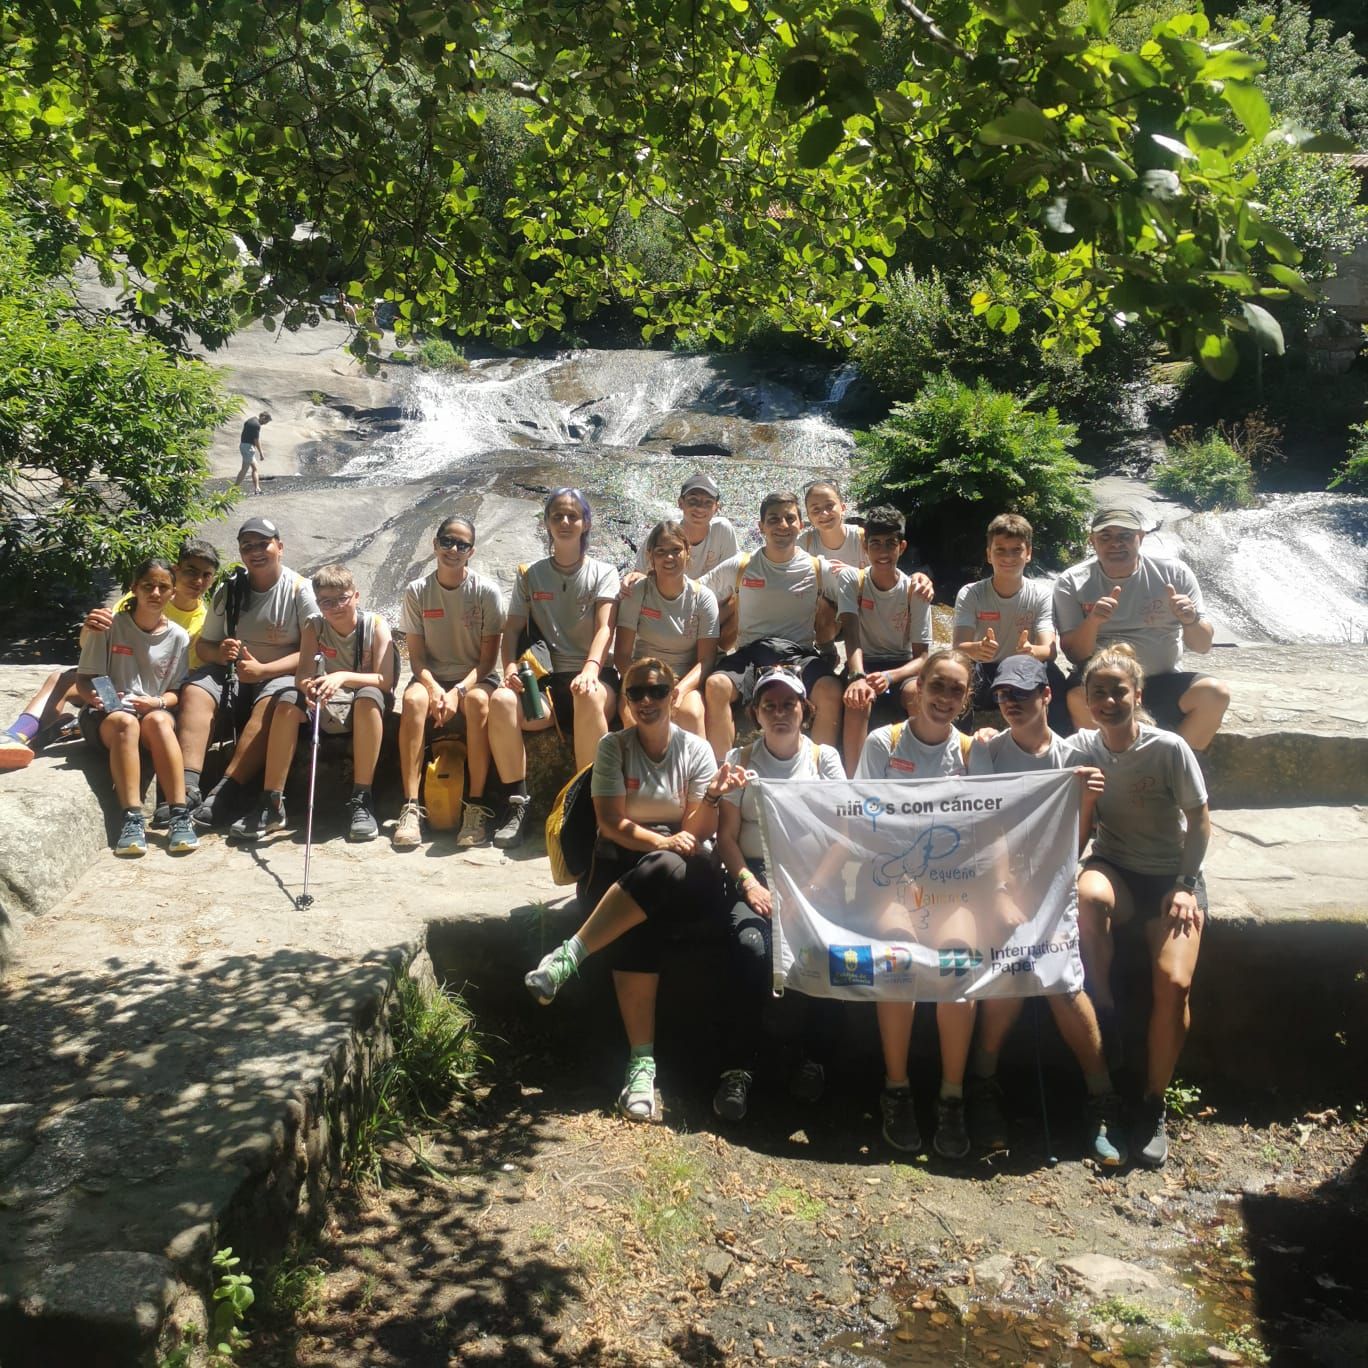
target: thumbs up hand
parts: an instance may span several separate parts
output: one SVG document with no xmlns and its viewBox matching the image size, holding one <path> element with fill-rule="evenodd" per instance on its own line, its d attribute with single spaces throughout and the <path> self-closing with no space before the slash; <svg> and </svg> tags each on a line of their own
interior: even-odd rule
<svg viewBox="0 0 1368 1368">
<path fill-rule="evenodd" d="M 1022 629 L 1019 634 L 1014 653 L 1017 654 L 1025 654 L 1030 652 L 1030 634 L 1029 629 Z"/>
<path fill-rule="evenodd" d="M 1169 610 L 1172 615 L 1183 625 L 1191 625 L 1196 622 L 1199 615 L 1196 606 L 1190 597 L 1178 593 L 1174 585 L 1165 584 Z"/>
<path fill-rule="evenodd" d="M 974 660 L 980 662 L 991 662 L 996 658 L 998 646 L 993 629 L 989 627 L 982 638 L 964 643 L 960 648 Z"/>
<path fill-rule="evenodd" d="M 1110 618 L 1115 612 L 1119 605 L 1122 592 L 1122 585 L 1114 585 L 1109 594 L 1098 599 L 1093 606 L 1093 615 L 1104 621 Z"/>
</svg>

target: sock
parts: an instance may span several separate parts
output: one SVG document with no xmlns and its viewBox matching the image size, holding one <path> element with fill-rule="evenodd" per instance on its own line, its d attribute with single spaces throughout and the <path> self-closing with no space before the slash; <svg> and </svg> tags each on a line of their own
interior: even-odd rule
<svg viewBox="0 0 1368 1368">
<path fill-rule="evenodd" d="M 199 790 L 201 779 L 201 771 L 188 768 L 184 770 L 184 777 L 187 791 L 195 790 Z"/>
<path fill-rule="evenodd" d="M 187 815 L 188 809 L 185 804 L 169 804 L 169 812 L 173 818 L 179 816 L 183 817 Z"/>
<path fill-rule="evenodd" d="M 263 794 L 263 804 L 275 810 L 279 810 L 283 805 L 283 791 L 277 790 L 265 790 Z"/>
<path fill-rule="evenodd" d="M 1114 1092 L 1114 1088 L 1110 1073 L 1105 1067 L 1099 1074 L 1084 1074 L 1085 1087 L 1090 1096 L 1102 1096 Z"/>
<path fill-rule="evenodd" d="M 963 1084 L 954 1084 L 943 1081 L 940 1086 L 940 1090 L 939 1095 L 941 1099 L 963 1099 Z"/>
<path fill-rule="evenodd" d="M 141 822 L 143 815 L 141 807 L 129 807 L 124 810 L 124 818 L 137 817 Z"/>
<path fill-rule="evenodd" d="M 562 948 L 569 954 L 573 962 L 577 967 L 583 963 L 588 953 L 578 935 L 574 935 L 565 942 Z M 651 1053 L 648 1048 L 646 1053 Z"/>
<path fill-rule="evenodd" d="M 638 1046 L 631 1047 L 630 1056 L 633 1060 L 640 1059 L 653 1059 L 654 1048 L 652 1041 Z M 576 941 L 579 938 L 571 938 Z"/>
<path fill-rule="evenodd" d="M 6 734 L 16 740 L 26 743 L 30 742 L 37 734 L 40 729 L 40 722 L 38 717 L 30 713 L 26 712 L 21 714 L 14 724 L 6 730 Z"/>
<path fill-rule="evenodd" d="M 515 798 L 525 798 L 528 796 L 525 776 L 508 784 L 509 795 L 510 799 Z"/>
<path fill-rule="evenodd" d="M 885 1076 L 884 1091 L 908 1091 L 910 1087 L 910 1080 L 905 1080 L 896 1083 L 892 1081 Z"/>
<path fill-rule="evenodd" d="M 988 1079 L 995 1078 L 998 1062 L 998 1052 L 987 1050 L 977 1045 L 973 1050 L 970 1063 L 970 1072 L 974 1077 Z"/>
<path fill-rule="evenodd" d="M 372 784 L 353 784 L 353 797 L 362 796 L 370 798 L 372 791 Z"/>
</svg>

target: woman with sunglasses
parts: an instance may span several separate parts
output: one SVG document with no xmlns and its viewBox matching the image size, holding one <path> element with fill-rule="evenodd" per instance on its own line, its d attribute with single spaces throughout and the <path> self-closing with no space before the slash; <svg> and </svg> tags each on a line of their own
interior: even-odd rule
<svg viewBox="0 0 1368 1368">
<path fill-rule="evenodd" d="M 662 520 L 649 533 L 644 548 L 649 574 L 625 591 L 619 607 L 614 659 L 618 671 L 623 673 L 635 658 L 657 658 L 670 666 L 677 678 L 671 705 L 671 720 L 686 731 L 704 737 L 704 705 L 701 685 L 717 658 L 719 606 L 712 590 L 686 576 L 691 550 L 681 523 Z M 624 723 L 630 720 L 624 708 Z"/>
<path fill-rule="evenodd" d="M 489 740 L 500 777 L 511 789 L 507 814 L 494 836 L 494 846 L 508 849 L 521 842 L 529 801 L 525 785 L 526 759 L 521 733 L 548 729 L 573 730 L 576 769 L 594 762 L 597 746 L 616 714 L 618 675 L 608 661 L 620 584 L 616 567 L 586 555 L 593 520 L 590 505 L 581 490 L 566 487 L 554 490 L 545 501 L 543 518 L 550 554 L 517 573 L 504 629 L 502 649 L 503 681 L 490 700 Z M 547 645 L 552 672 L 539 682 L 551 705 L 544 717 L 532 720 L 523 713 L 520 696 L 524 689 L 518 674 L 519 639 L 526 626 Z"/>
<path fill-rule="evenodd" d="M 661 1118 L 654 1057 L 655 1010 L 665 925 L 684 919 L 716 917 L 720 906 L 720 878 L 701 845 L 715 833 L 720 801 L 741 779 L 733 767 L 718 768 L 707 741 L 672 724 L 669 713 L 676 678 L 669 666 L 654 658 L 635 660 L 624 677 L 624 689 L 636 720 L 635 725 L 604 736 L 598 746 L 590 785 L 599 829 L 591 868 L 580 888 L 580 906 L 594 909 L 575 935 L 549 953 L 524 979 L 531 994 L 546 1006 L 589 954 L 611 947 L 615 990 L 631 1056 L 618 1106 L 629 1119 L 651 1121 Z"/>
<path fill-rule="evenodd" d="M 717 848 L 730 879 L 725 890 L 738 983 L 728 1042 L 730 1057 L 714 1099 L 714 1112 L 724 1120 L 739 1121 L 746 1115 L 761 1033 L 762 1010 L 772 994 L 772 904 L 767 881 L 756 791 L 745 785 L 750 778 L 842 781 L 846 778 L 838 752 L 805 736 L 814 714 L 800 675 L 784 666 L 774 666 L 760 674 L 747 709 L 760 733 L 758 738 L 729 752 L 723 764 L 735 783 L 719 810 Z M 824 1087 L 824 1070 L 807 1049 L 790 1078 L 790 1091 L 801 1101 L 816 1101 Z M 805 1011 L 805 1036 L 820 1035 L 815 1005 Z M 820 1019 L 830 1025 L 830 1014 Z"/>
<path fill-rule="evenodd" d="M 493 813 L 484 800 L 491 760 L 488 727 L 490 697 L 498 685 L 498 652 L 503 619 L 503 602 L 498 586 L 469 567 L 476 539 L 473 522 L 461 514 L 443 518 L 432 540 L 437 565 L 426 575 L 409 583 L 405 591 L 400 624 L 413 674 L 403 694 L 398 744 L 403 801 L 392 844 L 402 850 L 420 845 L 422 810 L 417 800 L 425 745 L 430 736 L 465 736 L 469 782 L 457 845 L 466 848 L 484 843 Z"/>
</svg>

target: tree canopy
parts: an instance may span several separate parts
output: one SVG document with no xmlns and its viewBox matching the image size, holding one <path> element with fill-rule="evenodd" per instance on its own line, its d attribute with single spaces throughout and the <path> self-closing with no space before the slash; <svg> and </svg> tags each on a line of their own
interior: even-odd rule
<svg viewBox="0 0 1368 1368">
<path fill-rule="evenodd" d="M 301 326 L 331 285 L 364 306 L 376 295 L 395 300 L 402 324 L 513 339 L 569 327 L 611 298 L 630 301 L 645 334 L 768 310 L 802 333 L 845 346 L 881 302 L 890 264 L 917 238 L 964 256 L 1009 242 L 1026 265 L 1009 290 L 974 301 L 989 324 L 1010 331 L 1028 306 L 1052 343 L 1083 351 L 1097 342 L 1101 320 L 1121 312 L 1157 327 L 1175 353 L 1197 356 L 1214 375 L 1233 371 L 1237 330 L 1281 345 L 1265 302 L 1302 290 L 1297 249 L 1253 200 L 1252 152 L 1271 146 L 1286 155 L 1342 146 L 1305 130 L 1274 130 L 1248 33 L 1215 37 L 1201 12 L 1158 20 L 1138 47 L 1111 42 L 1111 21 L 1126 0 L 940 0 L 932 15 L 908 0 L 470 0 L 460 5 L 407 0 L 50 0 L 0 8 L 6 80 L 0 88 L 0 175 L 71 260 L 81 253 L 138 284 L 140 314 L 219 337 L 242 317 Z M 623 231 L 647 214 L 659 224 L 678 266 L 669 279 L 645 278 Z"/>
</svg>

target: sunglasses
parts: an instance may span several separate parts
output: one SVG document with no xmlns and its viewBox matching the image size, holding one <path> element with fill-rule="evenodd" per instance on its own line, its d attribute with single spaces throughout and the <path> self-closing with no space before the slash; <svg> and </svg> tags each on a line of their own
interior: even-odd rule
<svg viewBox="0 0 1368 1368">
<path fill-rule="evenodd" d="M 1008 686 L 993 690 L 993 696 L 996 701 L 1000 702 L 1008 700 L 1015 702 L 1024 702 L 1036 696 L 1041 692 L 1040 688 L 1029 690 L 1023 690 Z"/>
<path fill-rule="evenodd" d="M 353 594 L 349 592 L 339 597 L 317 599 L 318 607 L 324 611 L 333 611 L 344 607 L 351 601 Z"/>
<path fill-rule="evenodd" d="M 635 703 L 639 703 L 648 699 L 655 701 L 663 701 L 669 697 L 673 690 L 673 686 L 663 683 L 641 684 L 629 686 L 625 691 L 629 700 Z"/>
<path fill-rule="evenodd" d="M 474 543 L 452 535 L 440 535 L 435 538 L 439 546 L 443 549 L 457 551 L 463 553 L 473 550 Z"/>
</svg>

